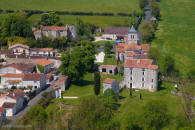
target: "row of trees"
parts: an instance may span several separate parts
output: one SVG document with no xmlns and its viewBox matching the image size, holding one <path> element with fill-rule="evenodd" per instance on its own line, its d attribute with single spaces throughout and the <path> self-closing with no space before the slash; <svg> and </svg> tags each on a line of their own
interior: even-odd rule
<svg viewBox="0 0 195 130">
<path fill-rule="evenodd" d="M 150 0 L 150 7 L 152 16 L 153 16 L 158 19 L 160 16 L 160 9 L 158 4 L 159 0 Z"/>
</svg>

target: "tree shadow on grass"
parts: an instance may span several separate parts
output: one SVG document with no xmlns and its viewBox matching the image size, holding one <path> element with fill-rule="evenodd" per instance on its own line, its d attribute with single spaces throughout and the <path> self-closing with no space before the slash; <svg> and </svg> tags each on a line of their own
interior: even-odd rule
<svg viewBox="0 0 195 130">
<path fill-rule="evenodd" d="M 95 83 L 93 81 L 81 80 L 79 81 L 73 81 L 72 84 L 82 87 L 88 86 L 89 85 L 93 85 Z"/>
</svg>

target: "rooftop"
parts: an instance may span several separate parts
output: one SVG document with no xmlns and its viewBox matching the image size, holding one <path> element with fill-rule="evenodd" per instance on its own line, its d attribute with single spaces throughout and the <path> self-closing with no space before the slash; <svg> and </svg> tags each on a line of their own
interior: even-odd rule
<svg viewBox="0 0 195 130">
<path fill-rule="evenodd" d="M 5 102 L 2 106 L 4 108 L 13 108 L 14 107 L 16 103 Z"/>
<path fill-rule="evenodd" d="M 22 47 L 28 49 L 29 49 L 29 46 L 22 44 L 18 43 L 18 44 L 13 45 L 8 48 L 11 49 L 12 49 L 16 47 Z"/>
<path fill-rule="evenodd" d="M 112 84 L 115 80 L 116 79 L 107 78 L 102 82 L 108 84 Z"/>
<path fill-rule="evenodd" d="M 34 60 L 35 63 L 43 66 L 46 66 L 53 63 L 51 60 L 43 59 L 37 59 L 39 60 Z"/>
<path fill-rule="evenodd" d="M 133 25 L 128 32 L 129 33 L 137 33 L 137 32 L 134 27 Z"/>
<path fill-rule="evenodd" d="M 29 50 L 36 51 L 53 51 L 53 48 L 32 48 Z"/>
<path fill-rule="evenodd" d="M 27 70 L 31 69 L 35 67 L 36 66 L 31 63 L 14 63 L 1 67 L 3 68 L 12 67 L 23 72 Z"/>
<path fill-rule="evenodd" d="M 102 65 L 98 66 L 101 68 L 105 68 L 116 69 L 118 67 L 115 65 Z"/>
<path fill-rule="evenodd" d="M 40 30 L 45 31 L 49 30 L 50 31 L 65 31 L 67 29 L 66 26 L 42 26 L 41 25 Z"/>
<path fill-rule="evenodd" d="M 56 85 L 58 85 L 64 83 L 68 78 L 68 76 L 63 76 L 59 78 L 55 84 Z"/>
<path fill-rule="evenodd" d="M 128 33 L 129 27 L 105 27 L 104 30 L 104 34 L 112 34 L 123 35 L 127 35 Z"/>
<path fill-rule="evenodd" d="M 157 65 L 153 65 L 153 60 L 151 59 L 129 59 L 125 61 L 124 66 L 124 67 L 129 68 L 141 68 L 154 69 L 158 69 L 158 66 Z"/>
<path fill-rule="evenodd" d="M 44 74 L 34 73 L 29 73 L 21 74 L 9 73 L 5 73 L 7 74 L 3 74 L 2 77 L 13 78 L 21 78 L 21 80 L 12 80 L 7 80 L 7 82 L 20 82 L 22 80 L 25 81 L 40 81 L 43 75 Z"/>
<path fill-rule="evenodd" d="M 2 113 L 6 110 L 2 107 L 0 107 L 0 115 L 1 117 L 1 113 Z"/>
</svg>

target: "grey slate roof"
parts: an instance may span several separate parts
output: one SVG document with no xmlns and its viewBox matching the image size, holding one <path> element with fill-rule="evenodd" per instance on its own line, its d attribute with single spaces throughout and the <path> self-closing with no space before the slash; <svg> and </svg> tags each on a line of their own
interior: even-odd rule
<svg viewBox="0 0 195 130">
<path fill-rule="evenodd" d="M 132 26 L 128 32 L 129 33 L 137 33 L 137 32 L 133 26 Z"/>
</svg>

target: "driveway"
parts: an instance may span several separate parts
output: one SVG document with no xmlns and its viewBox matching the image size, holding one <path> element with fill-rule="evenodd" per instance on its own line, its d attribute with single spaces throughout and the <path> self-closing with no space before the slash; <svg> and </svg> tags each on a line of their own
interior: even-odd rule
<svg viewBox="0 0 195 130">
<path fill-rule="evenodd" d="M 138 33 L 140 41 L 142 41 L 142 30 L 143 26 L 146 22 L 150 22 L 152 17 L 149 4 L 147 6 L 146 4 L 145 11 L 145 18 L 142 24 L 141 23 L 141 27 L 139 29 Z"/>
</svg>

